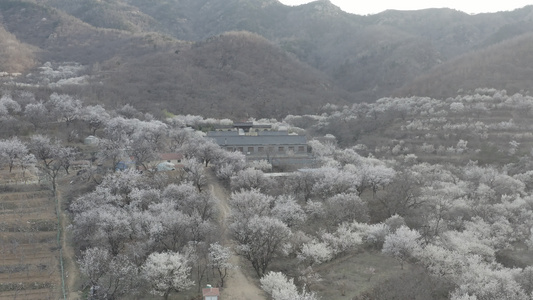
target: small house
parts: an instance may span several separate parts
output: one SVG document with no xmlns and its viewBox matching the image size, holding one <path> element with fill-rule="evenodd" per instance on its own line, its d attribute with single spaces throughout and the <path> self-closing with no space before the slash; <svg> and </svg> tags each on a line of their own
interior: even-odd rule
<svg viewBox="0 0 533 300">
<path fill-rule="evenodd" d="M 135 161 L 132 159 L 127 160 L 119 161 L 115 166 L 115 171 L 124 171 L 128 169 L 135 169 Z"/>
<path fill-rule="evenodd" d="M 99 138 L 98 138 L 94 136 L 91 135 L 87 137 L 84 140 L 84 144 L 87 145 L 97 145 L 99 142 Z"/>
<path fill-rule="evenodd" d="M 151 161 L 150 164 L 155 170 L 160 171 L 171 171 L 176 170 L 181 168 L 182 166 L 183 155 L 179 153 L 160 153 L 156 156 L 155 160 Z"/>
<path fill-rule="evenodd" d="M 176 170 L 176 167 L 174 163 L 168 162 L 165 161 L 160 163 L 156 166 L 156 170 L 160 172 L 163 171 L 171 171 Z"/>
<path fill-rule="evenodd" d="M 88 160 L 75 160 L 77 161 L 73 161 L 70 163 L 70 167 L 74 170 L 79 171 L 77 170 L 88 169 L 91 167 L 91 162 Z"/>
<path fill-rule="evenodd" d="M 183 158 L 183 155 L 179 153 L 160 153 L 159 156 L 160 162 L 165 162 L 172 163 L 176 165 L 181 163 Z"/>
<path fill-rule="evenodd" d="M 207 287 L 202 289 L 203 299 L 204 300 L 220 300 L 220 293 L 218 288 L 214 288 L 210 286 L 212 285 L 207 285 Z"/>
</svg>

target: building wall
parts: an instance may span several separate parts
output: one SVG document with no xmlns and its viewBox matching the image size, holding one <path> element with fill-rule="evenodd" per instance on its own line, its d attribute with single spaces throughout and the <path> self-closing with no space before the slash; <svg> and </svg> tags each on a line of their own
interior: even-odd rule
<svg viewBox="0 0 533 300">
<path fill-rule="evenodd" d="M 255 134 L 239 135 L 234 132 L 209 132 L 207 137 L 212 139 L 225 150 L 230 151 L 239 151 L 246 155 L 248 160 L 267 160 L 275 166 L 286 165 L 292 165 L 305 166 L 315 162 L 314 158 L 308 153 L 309 148 L 305 136 L 289 135 L 287 131 L 275 131 L 267 132 Z"/>
<path fill-rule="evenodd" d="M 230 151 L 238 151 L 242 152 L 247 155 L 269 155 L 276 154 L 285 156 L 290 154 L 295 155 L 307 154 L 308 150 L 308 145 L 290 145 L 222 145 L 223 149 Z"/>
</svg>

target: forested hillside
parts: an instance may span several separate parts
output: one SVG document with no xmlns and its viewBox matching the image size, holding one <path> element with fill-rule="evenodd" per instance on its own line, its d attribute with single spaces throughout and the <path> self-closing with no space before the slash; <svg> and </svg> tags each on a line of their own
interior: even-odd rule
<svg viewBox="0 0 533 300">
<path fill-rule="evenodd" d="M 506 89 L 511 93 L 529 89 L 528 70 L 531 63 L 527 49 L 533 26 L 531 6 L 509 12 L 471 15 L 448 9 L 430 9 L 418 11 L 386 11 L 375 15 L 359 16 L 346 13 L 326 0 L 289 8 L 275 0 L 254 1 L 246 0 L 159 1 L 155 3 L 131 0 L 98 1 L 94 0 L 69 1 L 57 0 L 7 0 L 0 3 L 1 22 L 11 39 L 22 45 L 16 56 L 0 66 L 1 71 L 15 70 L 25 74 L 39 72 L 33 68 L 48 62 L 56 66 L 66 62 L 84 65 L 88 84 L 85 88 L 69 86 L 88 101 L 116 106 L 131 103 L 157 114 L 161 114 L 159 102 L 172 103 L 184 113 L 197 113 L 207 107 L 208 114 L 219 112 L 232 117 L 277 117 L 289 113 L 306 113 L 316 109 L 316 104 L 370 102 L 386 96 L 421 96 L 442 97 L 452 95 L 460 89 L 470 91 L 483 86 Z M 236 53 L 234 68 L 228 69 L 221 52 L 228 50 L 223 38 L 227 32 L 241 32 L 242 37 L 250 40 L 230 49 Z M 215 65 L 227 67 L 215 71 L 200 62 L 211 61 Z M 256 48 L 258 35 L 265 39 L 263 48 Z M 197 86 L 209 87 L 199 95 Z M 293 99 L 297 104 L 286 104 L 285 98 Z M 36 84 L 20 77 L 19 82 Z M 273 108 L 264 109 L 271 101 Z M 229 111 L 225 107 L 239 107 Z M 247 72 L 253 69 L 265 72 Z"/>
<path fill-rule="evenodd" d="M 67 11 L 96 26 L 105 27 L 106 22 L 97 22 L 104 7 L 114 12 L 113 20 L 129 20 L 133 24 L 138 24 L 140 16 L 148 16 L 160 23 L 150 28 L 183 40 L 201 40 L 227 31 L 244 30 L 257 33 L 279 44 L 286 50 L 296 55 L 300 60 L 326 73 L 341 87 L 353 93 L 359 100 L 372 101 L 383 96 L 389 96 L 391 92 L 438 65 L 464 53 L 475 51 L 531 31 L 533 27 L 531 7 L 515 11 L 471 16 L 461 12 L 448 9 L 432 9 L 417 11 L 387 11 L 373 16 L 358 16 L 345 13 L 327 1 L 320 1 L 296 7 L 286 7 L 279 2 L 270 0 L 258 1 L 161 1 L 154 5 L 141 1 L 108 1 L 104 3 L 88 0 L 73 4 L 68 1 L 43 1 Z M 138 9 L 136 18 L 128 18 L 130 10 Z M 128 25 L 122 25 L 109 28 L 124 28 Z M 480 86 L 473 86 L 469 89 L 474 89 Z M 135 32 L 141 29 L 130 29 Z"/>
</svg>

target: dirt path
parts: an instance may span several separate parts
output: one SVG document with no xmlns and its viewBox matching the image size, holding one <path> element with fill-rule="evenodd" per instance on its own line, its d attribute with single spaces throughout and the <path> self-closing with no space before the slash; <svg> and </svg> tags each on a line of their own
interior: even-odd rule
<svg viewBox="0 0 533 300">
<path fill-rule="evenodd" d="M 61 195 L 61 191 L 58 189 L 57 195 L 60 212 L 61 238 L 61 244 L 64 266 L 65 283 L 65 287 L 67 299 L 72 300 L 77 299 L 81 299 L 81 295 L 76 286 L 80 278 L 79 270 L 76 265 L 75 251 L 67 239 L 69 239 L 67 232 L 67 228 L 70 223 L 69 219 L 64 210 L 64 200 Z"/>
<path fill-rule="evenodd" d="M 258 286 L 256 280 L 243 269 L 244 267 L 240 257 L 234 254 L 230 260 L 232 264 L 238 266 L 238 269 L 232 270 L 226 281 L 226 286 L 221 292 L 221 298 L 225 299 L 240 300 L 265 300 L 267 299 L 263 291 Z M 228 234 L 229 217 L 231 216 L 231 209 L 228 203 L 229 195 L 228 191 L 221 185 L 216 177 L 211 170 L 206 170 L 209 178 L 209 188 L 218 200 L 218 208 L 220 212 L 220 216 L 219 223 L 223 230 L 224 244 L 227 245 L 234 246 Z"/>
</svg>

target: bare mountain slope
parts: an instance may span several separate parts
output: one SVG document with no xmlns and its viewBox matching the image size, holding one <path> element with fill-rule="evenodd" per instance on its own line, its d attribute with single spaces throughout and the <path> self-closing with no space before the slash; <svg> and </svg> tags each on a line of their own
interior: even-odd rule
<svg viewBox="0 0 533 300">
<path fill-rule="evenodd" d="M 166 109 L 174 113 L 193 113 L 208 116 L 222 116 L 235 118 L 256 117 L 279 117 L 298 112 L 302 113 L 315 111 L 326 102 L 347 103 L 345 93 L 335 88 L 316 71 L 292 58 L 267 40 L 257 35 L 245 32 L 230 32 L 201 42 L 183 45 L 176 50 L 143 56 L 136 60 L 120 64 L 107 73 L 104 82 L 105 95 L 116 95 L 118 100 L 120 95 L 128 102 L 145 109 L 154 108 Z"/>
<path fill-rule="evenodd" d="M 470 91 L 478 87 L 490 87 L 498 89 L 506 89 L 510 94 L 525 90 L 529 90 L 533 85 L 533 41 L 533 33 L 529 33 L 504 41 L 481 50 L 467 54 L 441 65 L 398 90 L 396 95 L 415 95 L 442 98 L 455 96 L 458 90 Z"/>
<path fill-rule="evenodd" d="M 151 52 L 169 44 L 174 44 L 178 41 L 160 35 L 147 33 L 135 34 L 118 30 L 96 28 L 56 9 L 31 2 L 14 0 L 5 0 L 0 2 L 0 19 L 6 30 L 15 36 L 20 41 L 38 48 L 34 53 L 40 62 L 53 61 L 58 62 L 73 61 L 83 64 L 91 64 L 104 61 L 116 56 L 134 58 Z"/>
<path fill-rule="evenodd" d="M 21 73 L 35 66 L 36 62 L 35 57 L 35 53 L 38 48 L 22 43 L 12 34 L 8 32 L 0 25 L 0 72 L 15 73 Z"/>
<path fill-rule="evenodd" d="M 533 5 L 510 12 L 472 15 L 449 9 L 432 9 L 417 11 L 386 11 L 377 15 L 359 16 L 346 13 L 328 1 L 318 1 L 294 7 L 285 6 L 276 0 L 161 0 L 156 2 L 140 0 L 5 0 L 0 2 L 0 21 L 8 33 L 23 45 L 33 46 L 17 53 L 25 62 L 45 63 L 77 62 L 87 66 L 96 80 L 88 87 L 69 87 L 71 91 L 95 102 L 119 105 L 132 102 L 155 111 L 165 108 L 178 113 L 203 113 L 211 116 L 272 117 L 309 112 L 328 102 L 349 103 L 374 100 L 394 94 L 415 94 L 441 96 L 455 93 L 459 88 L 470 90 L 483 86 L 520 90 L 531 88 L 528 79 L 529 61 L 524 37 L 533 32 Z M 240 42 L 229 42 L 225 32 L 240 32 Z M 27 70 L 33 64 L 17 65 L 20 70 Z M 514 58 L 510 63 L 502 57 Z"/>
<path fill-rule="evenodd" d="M 401 11 L 389 10 L 376 15 L 362 16 L 345 13 L 328 1 L 317 1 L 294 7 L 288 7 L 275 0 L 161 0 L 156 2 L 140 0 L 110 0 L 106 1 L 88 0 L 39 0 L 39 2 L 61 9 L 74 16 L 97 27 L 120 29 L 136 32 L 156 31 L 182 40 L 199 41 L 230 31 L 247 31 L 256 33 L 281 46 L 284 50 L 292 53 L 303 62 L 325 73 L 333 84 L 352 93 L 352 102 L 371 101 L 389 95 L 401 86 L 407 85 L 414 79 L 425 74 L 434 67 L 472 51 L 479 51 L 489 46 L 512 38 L 518 35 L 533 31 L 533 7 L 530 6 L 510 12 L 473 15 L 450 9 L 430 9 L 415 11 Z"/>
</svg>

